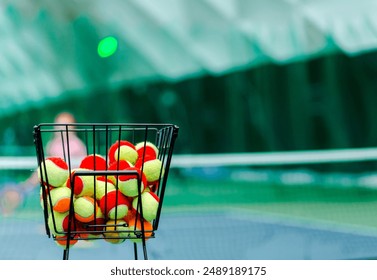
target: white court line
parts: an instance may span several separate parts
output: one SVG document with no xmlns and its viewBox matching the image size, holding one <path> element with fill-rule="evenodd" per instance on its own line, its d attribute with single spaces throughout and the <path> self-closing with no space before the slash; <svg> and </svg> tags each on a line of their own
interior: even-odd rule
<svg viewBox="0 0 377 280">
<path fill-rule="evenodd" d="M 377 161 L 377 148 L 371 147 L 369 148 L 341 149 L 294 151 L 270 152 L 233 153 L 213 154 L 173 154 L 171 164 L 171 168 L 213 167 L 220 166 L 257 166 L 280 165 L 305 164 L 325 163 L 346 162 Z M 30 156 L 13 157 L 9 156 L 0 157 L 0 169 L 9 170 L 36 169 L 37 165 L 37 161 L 36 157 Z"/>
</svg>

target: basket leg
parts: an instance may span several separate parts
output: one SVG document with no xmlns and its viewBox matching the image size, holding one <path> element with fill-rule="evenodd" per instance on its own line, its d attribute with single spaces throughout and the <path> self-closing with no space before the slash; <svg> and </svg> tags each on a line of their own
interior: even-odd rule
<svg viewBox="0 0 377 280">
<path fill-rule="evenodd" d="M 143 252 L 144 260 L 148 260 L 147 250 L 145 242 L 144 241 L 142 246 L 143 248 Z M 134 254 L 135 260 L 138 260 L 138 252 L 137 243 L 134 243 Z"/>
<path fill-rule="evenodd" d="M 68 249 L 64 249 L 63 256 L 63 260 L 68 260 L 69 258 L 69 250 Z"/>
<path fill-rule="evenodd" d="M 134 259 L 137 260 L 138 260 L 138 258 L 137 245 L 138 244 L 134 243 Z"/>
</svg>

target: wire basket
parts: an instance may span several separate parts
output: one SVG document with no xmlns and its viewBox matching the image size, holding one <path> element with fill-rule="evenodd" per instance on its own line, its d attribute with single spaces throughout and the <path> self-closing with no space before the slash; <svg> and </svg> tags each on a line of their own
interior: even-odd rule
<svg viewBox="0 0 377 280">
<path fill-rule="evenodd" d="M 100 239 L 113 243 L 122 243 L 126 240 L 131 240 L 134 244 L 134 256 L 138 260 L 138 245 L 142 246 L 144 259 L 148 259 L 146 241 L 155 237 L 155 232 L 158 228 L 174 145 L 179 128 L 171 124 L 91 124 L 85 123 L 66 124 L 47 123 L 34 126 L 34 141 L 37 155 L 41 205 L 44 215 L 46 234 L 64 248 L 63 259 L 69 259 L 69 249 L 80 240 L 93 240 Z"/>
</svg>

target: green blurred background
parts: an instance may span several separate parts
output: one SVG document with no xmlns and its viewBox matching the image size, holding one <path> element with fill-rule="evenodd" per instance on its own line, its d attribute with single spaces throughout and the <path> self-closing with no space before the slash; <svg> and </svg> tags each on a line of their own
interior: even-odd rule
<svg viewBox="0 0 377 280">
<path fill-rule="evenodd" d="M 3 154 L 20 152 L 19 148 L 12 150 L 8 146 L 15 145 L 27 148 L 32 146 L 31 130 L 34 124 L 51 121 L 60 110 L 71 110 L 80 122 L 162 122 L 175 123 L 181 127 L 181 136 L 176 149 L 178 153 L 209 153 L 341 148 L 374 146 L 377 138 L 376 110 L 377 98 L 376 18 L 373 12 L 374 1 L 242 1 L 237 0 L 217 1 L 204 0 L 194 1 L 110 1 L 65 1 L 61 3 L 40 0 L 31 2 L 2 0 L 0 31 L 1 40 L 0 83 L 0 137 Z M 118 45 L 113 55 L 101 59 L 97 49 L 100 41 L 109 36 L 116 38 Z"/>
<path fill-rule="evenodd" d="M 370 0 L 348 1 L 221 0 L 173 0 L 53 1 L 41 0 L 29 2 L 0 0 L 0 152 L 2 156 L 35 156 L 32 134 L 33 125 L 52 121 L 58 112 L 68 110 L 76 116 L 78 122 L 134 122 L 173 123 L 181 127 L 174 155 L 216 154 L 361 148 L 374 147 L 377 140 L 377 32 L 376 2 Z M 165 201 L 168 213 L 197 209 L 202 213 L 244 209 L 253 213 L 271 213 L 372 229 L 375 238 L 376 179 L 360 186 L 360 177 L 375 171 L 377 161 L 365 162 L 313 167 L 314 172 L 330 169 L 339 172 L 348 172 L 348 176 L 331 175 L 327 177 L 308 171 L 313 166 L 297 165 L 292 168 L 300 170 L 298 180 L 284 181 L 281 176 L 287 167 L 272 167 L 268 170 L 229 167 L 172 169 Z M 109 56 L 101 57 L 99 44 L 109 37 L 114 38 L 117 45 L 108 46 Z M 347 257 L 372 257 L 377 255 L 377 246 L 373 242 L 376 254 L 361 252 Z M 337 254 L 309 255 L 308 258 L 340 258 Z M 39 207 L 30 197 L 25 209 Z M 313 179 L 306 183 L 300 176 L 302 170 Z M 239 258 L 256 258 L 265 256 L 245 254 Z M 214 255 L 202 253 L 203 259 Z M 296 258 L 306 257 L 297 253 Z"/>
</svg>

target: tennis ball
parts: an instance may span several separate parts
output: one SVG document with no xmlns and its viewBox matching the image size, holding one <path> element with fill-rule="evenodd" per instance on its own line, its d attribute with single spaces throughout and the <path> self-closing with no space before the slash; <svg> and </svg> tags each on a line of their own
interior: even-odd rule
<svg viewBox="0 0 377 280">
<path fill-rule="evenodd" d="M 55 188 L 53 187 L 42 186 L 40 189 L 39 196 L 40 194 L 40 204 L 43 211 L 44 209 L 44 203 L 43 192 L 45 193 L 46 197 L 47 209 L 50 210 L 49 203 L 48 192 L 52 190 L 53 189 Z"/>
<path fill-rule="evenodd" d="M 54 211 L 49 214 L 48 219 L 48 225 L 50 229 L 51 232 L 55 235 L 63 235 L 67 233 L 69 226 L 68 228 L 69 222 L 69 212 L 60 213 Z M 75 226 L 75 222 L 72 218 L 71 225 L 71 230 L 74 230 Z"/>
<path fill-rule="evenodd" d="M 151 157 L 149 158 L 153 159 L 157 158 L 159 153 L 159 149 L 151 142 L 147 141 L 140 142 L 135 145 L 135 148 L 138 154 L 138 158 L 140 159 L 140 158 L 142 159 L 146 157 Z"/>
<path fill-rule="evenodd" d="M 64 248 L 66 248 L 67 242 L 67 235 L 65 234 L 66 235 L 56 236 L 55 239 L 56 244 Z M 74 245 L 78 242 L 77 236 L 79 236 L 76 234 L 72 236 L 69 242 L 69 247 L 73 246 Z"/>
<path fill-rule="evenodd" d="M 61 186 L 63 187 L 53 188 L 49 191 L 52 205 L 52 209 L 57 212 L 63 213 L 69 211 L 70 207 L 71 197 L 71 189 L 67 187 Z"/>
<path fill-rule="evenodd" d="M 131 207 L 127 213 L 127 214 L 123 219 L 127 224 L 128 225 L 131 219 L 136 219 L 137 214 L 136 210 Z M 140 215 L 139 216 L 140 218 Z"/>
<path fill-rule="evenodd" d="M 77 220 L 84 223 L 88 223 L 94 221 L 97 216 L 100 217 L 101 215 L 100 210 L 94 198 L 87 196 L 81 196 L 83 197 L 78 197 L 74 202 L 74 211 L 76 220 Z"/>
<path fill-rule="evenodd" d="M 130 231 L 129 236 L 131 241 L 137 243 L 143 242 L 142 241 L 143 236 L 142 238 L 143 231 L 141 230 L 144 230 L 144 236 L 145 240 L 147 240 L 151 237 L 153 236 L 153 224 L 145 220 L 143 220 L 143 229 L 142 226 L 142 222 L 140 219 L 136 219 L 136 217 L 135 217 L 128 222 L 128 230 Z"/>
<path fill-rule="evenodd" d="M 128 211 L 131 206 L 129 199 L 122 194 L 119 190 L 113 190 L 108 192 L 103 196 L 99 202 L 99 206 L 103 214 L 109 219 L 115 220 L 116 219 L 120 219 L 124 218 L 127 214 Z"/>
<path fill-rule="evenodd" d="M 104 240 L 111 243 L 116 244 L 124 242 L 126 238 L 127 238 L 129 234 L 127 231 L 127 227 L 125 222 L 121 220 L 108 220 L 105 227 L 104 233 Z"/>
<path fill-rule="evenodd" d="M 80 222 L 77 223 L 77 231 L 82 239 L 87 239 L 92 236 L 97 236 L 102 234 L 104 229 L 104 226 L 106 222 L 106 220 L 100 209 L 101 208 L 98 208 L 99 210 L 94 220 L 93 221 L 84 223 Z"/>
<path fill-rule="evenodd" d="M 105 177 L 107 176 L 100 176 L 96 178 L 94 189 L 95 187 L 94 194 L 94 198 L 98 201 L 108 192 L 116 189 L 112 181 L 108 178 Z"/>
<path fill-rule="evenodd" d="M 87 169 L 77 168 L 71 172 L 71 177 L 67 180 L 66 184 L 68 188 L 72 189 L 76 197 L 87 196 L 93 196 L 94 194 L 94 185 L 95 177 L 90 175 L 75 175 L 76 172 L 83 171 L 88 171 Z M 73 187 L 72 184 L 72 180 L 73 182 Z"/>
<path fill-rule="evenodd" d="M 148 191 L 147 192 L 143 192 L 140 197 L 141 197 L 141 204 L 140 204 L 139 200 L 139 196 L 135 197 L 132 203 L 132 207 L 139 213 L 143 212 L 142 213 L 142 215 L 144 219 L 150 222 L 156 218 L 159 205 L 159 198 L 155 193 Z M 139 210 L 141 210 L 141 206 L 142 204 L 142 211 Z"/>
<path fill-rule="evenodd" d="M 117 185 L 119 190 L 126 196 L 130 197 L 134 197 L 138 195 L 140 188 L 140 193 L 142 193 L 146 187 L 147 186 L 147 182 L 146 177 L 144 173 L 141 173 L 140 169 L 134 167 L 130 167 L 124 170 L 130 171 L 134 171 L 138 173 L 139 175 L 140 180 L 139 182 L 138 175 L 134 174 L 120 175 L 118 177 Z"/>
<path fill-rule="evenodd" d="M 110 164 L 111 163 L 115 161 L 125 160 L 131 163 L 131 164 L 135 164 L 136 161 L 138 157 L 138 154 L 136 150 L 134 145 L 130 142 L 125 140 L 119 140 L 121 141 L 117 141 L 112 145 L 110 146 L 108 154 Z"/>
<path fill-rule="evenodd" d="M 125 160 L 121 160 L 119 161 L 115 161 L 110 164 L 108 168 L 108 171 L 120 171 L 125 170 L 133 166 L 131 163 Z M 113 175 L 111 174 L 113 173 L 109 172 L 108 180 L 109 178 L 113 183 L 115 186 L 117 183 L 118 175 Z"/>
<path fill-rule="evenodd" d="M 106 170 L 107 164 L 106 159 L 102 156 L 98 154 L 92 154 L 83 158 L 79 166 L 79 168 L 82 168 L 92 170 Z"/>
<path fill-rule="evenodd" d="M 148 183 L 148 185 L 152 184 L 160 180 L 160 178 L 164 175 L 164 171 L 165 171 L 161 160 L 159 159 L 151 159 L 144 162 L 140 162 L 139 160 L 135 166 L 136 167 L 142 170 L 142 171 L 145 175 Z"/>
<path fill-rule="evenodd" d="M 39 166 L 37 171 L 39 180 L 45 184 L 47 184 L 50 186 L 54 187 L 58 187 L 64 184 L 68 178 L 69 176 L 69 171 L 67 163 L 61 158 L 59 157 L 49 157 L 44 160 Z"/>
</svg>

